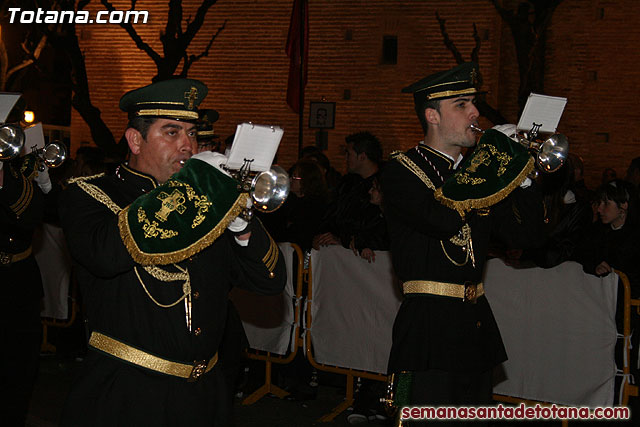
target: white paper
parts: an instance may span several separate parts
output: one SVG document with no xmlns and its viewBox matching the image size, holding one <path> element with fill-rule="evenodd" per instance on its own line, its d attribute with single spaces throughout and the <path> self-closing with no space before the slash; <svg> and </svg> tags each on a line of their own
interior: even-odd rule
<svg viewBox="0 0 640 427">
<path fill-rule="evenodd" d="M 5 123 L 6 119 L 16 103 L 21 96 L 21 93 L 16 93 L 0 92 L 0 123 Z"/>
<path fill-rule="evenodd" d="M 25 129 L 24 128 L 25 138 L 25 142 L 22 148 L 20 156 L 23 156 L 29 154 L 38 149 L 44 148 L 45 142 L 42 124 L 38 123 Z"/>
<path fill-rule="evenodd" d="M 243 123 L 238 125 L 229 155 L 226 167 L 233 170 L 239 170 L 244 164 L 246 160 L 253 160 L 250 164 L 250 170 L 258 172 L 269 170 L 283 135 L 283 129 L 273 126 L 257 125 L 250 123 Z"/>
<path fill-rule="evenodd" d="M 531 93 L 528 99 L 517 126 L 518 131 L 529 132 L 535 124 L 541 125 L 538 132 L 542 134 L 550 134 L 555 133 L 558 124 L 562 115 L 565 106 L 567 102 L 567 98 L 550 96 Z"/>
</svg>

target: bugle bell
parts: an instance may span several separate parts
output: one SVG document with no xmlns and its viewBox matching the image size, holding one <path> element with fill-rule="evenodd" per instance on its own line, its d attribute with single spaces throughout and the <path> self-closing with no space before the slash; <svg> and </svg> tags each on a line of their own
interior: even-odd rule
<svg viewBox="0 0 640 427">
<path fill-rule="evenodd" d="M 545 173 L 552 173 L 559 169 L 564 163 L 567 157 L 569 149 L 569 145 L 566 136 L 558 133 L 550 135 L 546 140 L 539 139 L 537 132 L 531 132 L 531 135 L 516 133 L 512 139 L 525 147 L 535 155 L 537 167 Z M 475 124 L 471 124 L 470 127 L 473 131 L 484 133 L 484 131 Z"/>
<path fill-rule="evenodd" d="M 14 124 L 7 123 L 0 125 L 0 160 L 11 160 L 19 155 L 25 141 L 25 135 L 23 129 L 19 126 Z"/>
<path fill-rule="evenodd" d="M 8 123 L 0 125 L 0 160 L 11 160 L 19 156 L 25 143 L 25 132 L 19 125 Z M 39 168 L 42 172 L 44 169 L 43 164 L 51 168 L 55 168 L 63 164 L 67 157 L 67 151 L 65 145 L 60 142 L 52 142 L 41 148 L 32 150 L 32 154 L 39 160 L 40 164 Z"/>
<path fill-rule="evenodd" d="M 268 213 L 275 211 L 283 204 L 288 196 L 290 188 L 290 183 L 288 174 L 283 168 L 277 165 L 273 165 L 271 169 L 260 172 L 250 172 L 250 162 L 244 165 L 240 170 L 230 170 L 226 168 L 233 177 L 239 181 L 238 189 L 249 194 L 252 200 L 253 208 L 261 212 Z M 253 213 L 249 210 L 242 214 L 245 219 L 250 219 Z"/>
</svg>

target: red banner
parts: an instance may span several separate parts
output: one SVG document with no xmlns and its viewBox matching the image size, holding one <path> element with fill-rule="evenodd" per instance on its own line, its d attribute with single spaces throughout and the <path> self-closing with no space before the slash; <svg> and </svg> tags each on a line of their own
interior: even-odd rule
<svg viewBox="0 0 640 427">
<path fill-rule="evenodd" d="M 308 0 L 294 0 L 286 46 L 286 52 L 290 60 L 287 95 L 287 103 L 295 113 L 300 113 L 300 98 L 304 91 L 307 82 L 308 36 Z M 303 49 L 301 53 L 301 39 L 304 39 Z M 303 67 L 303 76 L 301 80 L 301 67 Z"/>
</svg>

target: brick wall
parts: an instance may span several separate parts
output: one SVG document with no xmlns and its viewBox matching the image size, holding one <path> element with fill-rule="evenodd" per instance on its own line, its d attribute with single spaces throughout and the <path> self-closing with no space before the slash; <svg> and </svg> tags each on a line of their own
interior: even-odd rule
<svg viewBox="0 0 640 427">
<path fill-rule="evenodd" d="M 336 128 L 328 131 L 328 155 L 335 167 L 344 171 L 344 161 L 341 149 L 345 136 L 355 131 L 370 130 L 382 140 L 385 153 L 413 146 L 421 137 L 420 127 L 413 109 L 411 96 L 399 93 L 402 87 L 428 74 L 454 65 L 454 59 L 443 43 L 435 13 L 446 19 L 449 35 L 467 60 L 473 47 L 472 26 L 474 22 L 482 39 L 480 64 L 489 101 L 511 121 L 517 121 L 516 96 L 518 77 L 510 31 L 501 21 L 489 0 L 442 1 L 356 0 L 310 0 L 310 58 L 304 122 L 304 146 L 315 143 L 315 130 L 307 128 L 309 101 L 336 101 Z M 636 82 L 640 73 L 635 65 L 640 60 L 633 50 L 640 40 L 640 30 L 636 24 L 640 3 L 633 0 L 565 0 L 555 12 L 549 35 L 545 92 L 550 95 L 567 96 L 569 101 L 558 130 L 568 135 L 572 150 L 584 157 L 589 186 L 598 185 L 602 169 L 611 165 L 622 176 L 630 159 L 640 154 L 637 144 L 639 125 L 635 117 Z M 233 132 L 237 124 L 244 121 L 281 125 L 286 131 L 277 158 L 282 165 L 289 166 L 298 158 L 298 118 L 285 103 L 289 61 L 284 50 L 293 0 L 219 0 L 209 11 L 206 22 L 189 49 L 189 53 L 198 54 L 225 20 L 226 26 L 214 43 L 209 54 L 192 67 L 188 77 L 202 79 L 211 89 L 203 106 L 217 109 L 222 114 L 215 131 L 225 137 Z M 82 27 L 82 45 L 85 53 L 93 101 L 118 139 L 122 133 L 126 118 L 117 108 L 117 101 L 123 92 L 150 82 L 156 70 L 153 62 L 135 46 L 125 31 L 116 25 L 87 25 Z M 166 17 L 166 2 L 139 0 L 136 7 L 150 11 L 151 23 L 135 26 L 140 35 L 159 52 L 161 48 L 158 37 Z M 381 65 L 383 35 L 398 36 L 398 65 Z M 72 120 L 74 148 L 90 138 L 90 132 L 75 111 Z M 195 14 L 198 1 L 185 0 L 185 17 Z M 113 3 L 119 10 L 126 10 L 130 3 L 121 1 Z M 345 91 L 350 91 L 350 99 L 344 99 Z M 624 93 L 618 94 L 615 89 L 624 87 Z"/>
</svg>

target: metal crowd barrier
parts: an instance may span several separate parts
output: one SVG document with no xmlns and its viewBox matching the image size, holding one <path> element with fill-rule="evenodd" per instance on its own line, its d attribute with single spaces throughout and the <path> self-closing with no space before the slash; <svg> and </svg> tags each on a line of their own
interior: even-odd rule
<svg viewBox="0 0 640 427">
<path fill-rule="evenodd" d="M 312 328 L 314 320 L 312 309 L 318 284 L 313 283 L 313 263 L 309 262 L 307 269 L 303 268 L 301 251 L 296 247 L 296 252 L 298 256 L 298 266 L 296 282 L 296 297 L 298 302 L 295 306 L 295 326 L 296 330 L 293 336 L 292 350 L 287 356 L 275 355 L 268 352 L 249 351 L 248 357 L 258 360 L 264 360 L 266 365 L 265 384 L 245 399 L 242 404 L 249 404 L 253 403 L 268 393 L 272 393 L 283 398 L 287 393 L 271 383 L 271 363 L 287 363 L 294 358 L 299 348 L 303 349 L 305 355 L 313 367 L 321 371 L 341 374 L 345 375 L 346 385 L 345 399 L 329 413 L 321 417 L 320 421 L 329 422 L 354 403 L 354 378 L 358 377 L 385 382 L 388 376 L 378 372 L 341 366 L 336 363 L 323 363 L 318 361 L 317 351 L 314 347 Z M 630 298 L 630 287 L 628 279 L 624 273 L 616 271 L 625 288 L 624 321 L 624 336 L 629 337 L 631 333 L 631 323 L 632 307 L 636 308 L 635 313 L 640 315 L 640 300 Z M 638 386 L 632 384 L 630 380 L 630 349 L 628 344 L 629 340 L 625 339 L 626 364 L 623 368 L 624 380 L 621 404 L 627 406 L 629 396 L 638 396 Z M 494 394 L 494 399 L 505 403 L 516 404 L 524 403 L 529 405 L 534 404 L 549 405 L 553 403 L 504 395 Z M 306 281 L 307 290 L 306 301 L 301 305 L 302 287 Z M 345 283 L 325 283 L 326 286 L 341 286 Z M 568 424 L 567 420 L 562 420 L 563 426 Z"/>
</svg>

